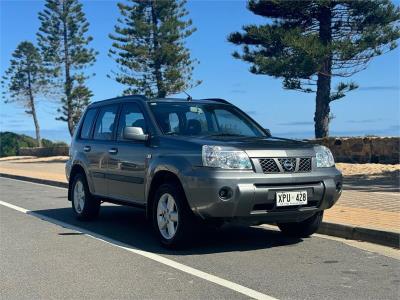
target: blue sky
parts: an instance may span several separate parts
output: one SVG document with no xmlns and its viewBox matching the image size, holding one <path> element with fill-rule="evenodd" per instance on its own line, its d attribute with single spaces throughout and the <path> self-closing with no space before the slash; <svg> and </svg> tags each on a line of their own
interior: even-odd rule
<svg viewBox="0 0 400 300">
<path fill-rule="evenodd" d="M 231 53 L 237 48 L 226 41 L 228 34 L 239 29 L 245 24 L 266 22 L 263 18 L 254 15 L 247 10 L 245 1 L 189 1 L 187 8 L 197 30 L 186 42 L 193 56 L 201 62 L 195 69 L 194 77 L 203 81 L 201 85 L 190 91 L 193 98 L 218 97 L 227 99 L 247 112 L 264 126 L 270 128 L 274 135 L 299 138 L 308 138 L 313 136 L 313 118 L 315 106 L 315 95 L 283 90 L 281 80 L 266 76 L 254 75 L 248 72 L 249 65 L 241 61 L 232 58 Z M 400 51 L 396 50 L 375 59 L 366 70 L 353 76 L 352 80 L 356 81 L 360 87 L 357 91 L 350 93 L 344 98 L 333 103 L 331 109 L 335 117 L 331 124 L 331 136 L 376 135 L 399 135 L 400 85 L 399 63 Z M 90 23 L 90 33 L 94 38 L 92 46 L 100 52 L 95 65 L 89 72 L 95 72 L 96 76 L 90 79 L 88 84 L 94 93 L 93 102 L 122 94 L 123 87 L 106 76 L 115 66 L 114 61 L 107 56 L 111 43 L 108 34 L 112 32 L 119 13 L 116 5 L 117 1 L 105 0 L 88 0 L 83 2 L 85 12 Z M 15 1 L 0 0 L 1 15 L 0 74 L 3 75 L 11 56 L 18 43 L 24 40 L 35 41 L 35 34 L 39 26 L 37 15 L 44 5 L 44 1 L 37 0 L 27 1 Z M 42 101 L 39 105 L 39 116 L 43 136 L 55 140 L 68 140 L 67 128 L 65 123 L 54 119 L 57 114 L 56 110 L 58 105 L 57 99 Z M 0 130 L 33 134 L 33 122 L 31 117 L 25 114 L 23 108 L 13 104 L 0 103 Z"/>
</svg>

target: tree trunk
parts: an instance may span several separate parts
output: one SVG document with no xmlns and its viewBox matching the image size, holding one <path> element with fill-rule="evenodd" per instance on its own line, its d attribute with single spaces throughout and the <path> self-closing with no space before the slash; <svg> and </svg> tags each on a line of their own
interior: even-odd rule
<svg viewBox="0 0 400 300">
<path fill-rule="evenodd" d="M 65 82 L 64 86 L 66 98 L 67 120 L 69 132 L 72 137 L 74 129 L 73 114 L 73 105 L 71 97 L 72 87 L 72 79 L 70 73 L 69 49 L 68 46 L 68 36 L 67 21 L 65 18 L 63 21 L 63 36 L 64 56 L 65 78 Z M 65 1 L 63 3 L 63 10 L 64 16 L 66 10 Z"/>
<path fill-rule="evenodd" d="M 36 113 L 35 105 L 33 99 L 32 101 L 32 114 L 34 121 L 36 137 L 37 142 L 38 146 L 38 147 L 42 147 L 42 142 L 40 134 L 40 128 Z"/>
<path fill-rule="evenodd" d="M 30 73 L 28 71 L 28 81 L 29 97 L 30 113 L 32 114 L 34 122 L 35 127 L 35 131 L 37 144 L 38 147 L 42 147 L 42 143 L 40 133 L 40 128 L 39 123 L 37 117 L 36 111 L 34 98 L 32 90 L 31 79 Z"/>
<path fill-rule="evenodd" d="M 331 82 L 332 54 L 327 48 L 326 56 L 318 73 L 316 100 L 316 107 L 314 119 L 315 125 L 315 137 L 320 138 L 327 137 L 329 133 L 330 98 Z M 331 43 L 332 37 L 331 23 L 332 15 L 330 4 L 321 7 L 319 17 L 319 37 L 323 46 L 327 46 Z"/>
<path fill-rule="evenodd" d="M 159 46 L 158 37 L 158 30 L 157 23 L 158 23 L 156 10 L 155 6 L 156 4 L 156 0 L 152 0 L 151 3 L 152 28 L 153 30 L 153 52 L 155 56 L 154 63 L 154 74 L 156 79 L 157 93 L 157 97 L 161 98 L 165 98 L 166 94 L 165 86 L 164 86 L 161 69 L 161 64 L 158 53 Z"/>
<path fill-rule="evenodd" d="M 315 138 L 321 138 L 329 136 L 329 124 L 330 104 L 329 106 L 330 98 L 330 90 L 331 78 L 325 75 L 319 74 L 317 82 L 316 107 L 314 119 L 315 125 Z"/>
</svg>

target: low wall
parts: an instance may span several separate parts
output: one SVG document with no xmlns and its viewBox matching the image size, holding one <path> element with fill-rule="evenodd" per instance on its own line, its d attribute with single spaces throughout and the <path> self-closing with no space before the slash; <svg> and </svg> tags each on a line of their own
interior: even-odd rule
<svg viewBox="0 0 400 300">
<path fill-rule="evenodd" d="M 394 164 L 400 163 L 400 137 L 360 137 L 338 138 L 331 137 L 329 138 L 312 140 L 312 142 L 324 145 L 330 148 L 337 162 L 362 163 L 371 163 Z M 67 156 L 69 152 L 69 147 L 51 147 L 47 148 L 19 148 L 19 155 L 44 157 L 51 156 Z"/>
<path fill-rule="evenodd" d="M 400 161 L 400 137 L 359 137 L 339 138 L 329 137 L 331 138 L 317 139 L 312 142 L 324 145 L 330 148 L 337 162 L 364 163 L 398 164 Z"/>
<path fill-rule="evenodd" d="M 27 148 L 21 147 L 17 153 L 21 156 L 35 156 L 40 157 L 61 156 L 68 156 L 69 154 L 69 147 L 67 146 L 60 146 L 56 147 L 44 147 L 38 148 L 40 147 L 34 148 Z"/>
</svg>

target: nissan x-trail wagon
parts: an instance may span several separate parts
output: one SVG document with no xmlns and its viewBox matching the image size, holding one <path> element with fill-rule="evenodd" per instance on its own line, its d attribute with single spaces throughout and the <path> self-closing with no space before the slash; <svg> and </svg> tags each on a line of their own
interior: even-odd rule
<svg viewBox="0 0 400 300">
<path fill-rule="evenodd" d="M 72 202 L 73 213 L 81 220 L 98 217 L 101 203 L 107 202 L 144 208 L 161 242 L 167 246 L 176 246 L 183 243 L 198 223 L 222 224 L 233 220 L 251 224 L 273 223 L 277 225 L 284 234 L 301 237 L 306 237 L 316 232 L 322 221 L 324 210 L 330 208 L 339 198 L 342 188 L 342 175 L 335 167 L 333 156 L 328 148 L 300 141 L 274 137 L 240 109 L 222 99 L 147 99 L 141 96 L 128 96 L 93 103 L 88 106 L 75 131 L 70 148 L 70 157 L 66 164 L 66 172 L 69 183 L 68 199 Z"/>
</svg>

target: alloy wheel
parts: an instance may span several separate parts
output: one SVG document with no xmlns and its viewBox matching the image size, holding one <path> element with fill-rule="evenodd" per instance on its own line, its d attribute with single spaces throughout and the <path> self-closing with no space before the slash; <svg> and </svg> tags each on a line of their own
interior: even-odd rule
<svg viewBox="0 0 400 300">
<path fill-rule="evenodd" d="M 166 193 L 161 196 L 157 206 L 157 222 L 159 230 L 161 234 L 164 238 L 169 240 L 173 238 L 177 232 L 178 222 L 178 212 L 176 203 L 174 197 L 168 193 Z"/>
<path fill-rule="evenodd" d="M 79 179 L 75 184 L 74 192 L 73 195 L 74 207 L 77 213 L 80 214 L 82 213 L 84 207 L 85 201 L 85 192 L 83 184 Z"/>
</svg>

